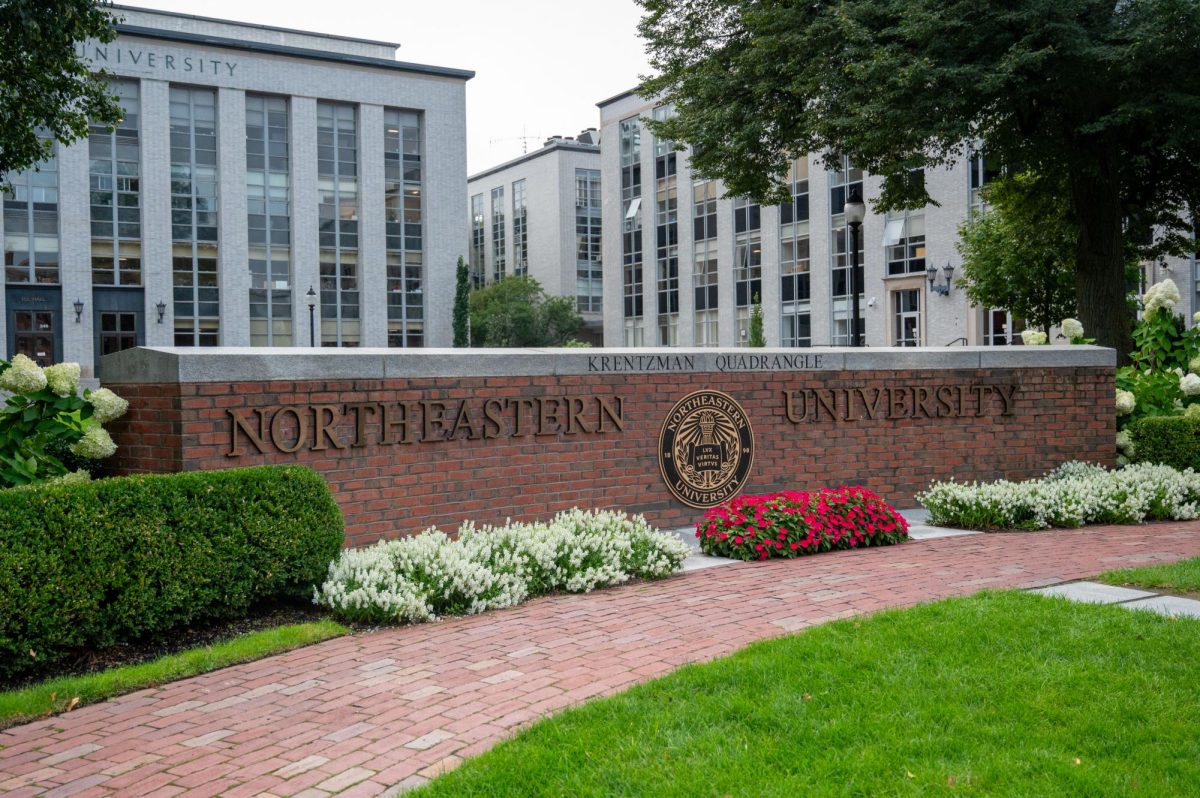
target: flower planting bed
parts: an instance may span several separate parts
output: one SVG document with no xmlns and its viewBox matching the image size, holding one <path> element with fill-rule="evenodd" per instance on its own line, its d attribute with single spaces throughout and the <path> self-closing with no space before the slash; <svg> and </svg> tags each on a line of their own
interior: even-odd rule
<svg viewBox="0 0 1200 798">
<path fill-rule="evenodd" d="M 792 558 L 824 551 L 893 544 L 907 540 L 908 523 L 896 510 L 865 487 L 842 487 L 810 493 L 803 491 L 786 491 L 762 495 L 742 495 L 707 511 L 696 532 L 702 551 L 708 554 L 744 560 L 765 560 L 771 558 Z"/>
</svg>

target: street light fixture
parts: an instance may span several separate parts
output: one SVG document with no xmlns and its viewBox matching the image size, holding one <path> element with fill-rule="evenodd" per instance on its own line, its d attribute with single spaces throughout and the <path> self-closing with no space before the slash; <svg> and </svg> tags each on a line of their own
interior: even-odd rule
<svg viewBox="0 0 1200 798">
<path fill-rule="evenodd" d="M 309 312 L 310 330 L 310 348 L 315 348 L 315 308 L 317 299 L 317 295 L 312 284 L 304 296 L 304 300 Z"/>
<path fill-rule="evenodd" d="M 851 334 L 851 346 L 862 347 L 861 332 L 859 328 L 859 303 L 860 287 L 858 283 L 858 244 L 861 226 L 866 210 L 860 187 L 855 186 L 850 191 L 844 206 L 845 219 L 851 233 L 849 242 L 850 254 L 850 287 L 852 302 L 850 330 Z"/>
<path fill-rule="evenodd" d="M 948 261 L 943 270 L 945 274 L 945 285 L 940 285 L 936 284 L 938 273 L 938 269 L 934 266 L 930 265 L 927 269 L 927 275 L 930 286 L 932 292 L 942 296 L 947 296 L 950 292 L 954 268 Z"/>
</svg>

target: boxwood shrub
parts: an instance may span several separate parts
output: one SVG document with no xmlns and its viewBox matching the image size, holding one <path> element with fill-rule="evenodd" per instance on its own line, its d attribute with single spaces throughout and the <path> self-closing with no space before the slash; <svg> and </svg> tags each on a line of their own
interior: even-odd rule
<svg viewBox="0 0 1200 798">
<path fill-rule="evenodd" d="M 1188 468 L 1200 470 L 1200 417 L 1178 415 L 1145 417 L 1132 423 L 1128 429 L 1133 449 L 1131 461 L 1167 465 L 1180 470 Z"/>
<path fill-rule="evenodd" d="M 120 477 L 87 483 L 32 486 L 0 491 L 0 680 L 26 675 L 81 652 L 163 633 L 192 622 L 236 617 L 257 601 L 308 596 L 339 551 L 344 537 L 342 516 L 324 480 L 309 468 L 272 466 L 204 472 Z"/>
</svg>

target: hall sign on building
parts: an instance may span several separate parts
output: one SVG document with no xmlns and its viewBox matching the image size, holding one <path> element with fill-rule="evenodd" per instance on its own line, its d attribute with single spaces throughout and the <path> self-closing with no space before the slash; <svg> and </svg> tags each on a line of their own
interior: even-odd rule
<svg viewBox="0 0 1200 798">
<path fill-rule="evenodd" d="M 1072 459 L 1111 464 L 1114 417 L 1095 410 L 1112 404 L 1115 356 L 1107 348 L 1046 346 L 1021 348 L 757 350 L 338 350 L 137 348 L 104 357 L 106 384 L 130 401 L 130 411 L 113 425 L 118 473 L 207 469 L 266 464 L 301 464 L 317 470 L 329 483 L 346 519 L 348 545 L 360 545 L 429 528 L 455 529 L 466 519 L 480 525 L 541 518 L 572 507 L 623 509 L 666 527 L 694 524 L 701 511 L 737 495 L 862 484 L 902 507 L 934 479 L 1023 479 Z"/>
</svg>

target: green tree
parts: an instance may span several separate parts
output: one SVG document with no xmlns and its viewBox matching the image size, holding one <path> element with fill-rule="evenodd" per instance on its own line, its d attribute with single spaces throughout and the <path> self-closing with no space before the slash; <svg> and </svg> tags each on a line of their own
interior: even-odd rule
<svg viewBox="0 0 1200 798">
<path fill-rule="evenodd" d="M 51 156 L 52 141 L 38 134 L 40 129 L 64 144 L 86 136 L 90 120 L 113 126 L 121 119 L 121 110 L 100 73 L 96 73 L 76 55 L 75 44 L 91 39 L 107 43 L 115 37 L 112 17 L 97 0 L 3 0 L 0 4 L 0 122 L 0 175 L 31 167 Z"/>
<path fill-rule="evenodd" d="M 749 337 L 748 346 L 753 347 L 766 347 L 766 342 L 763 325 L 763 311 L 760 296 L 755 294 L 750 318 Z"/>
<path fill-rule="evenodd" d="M 579 332 L 583 322 L 573 299 L 564 297 L 548 297 L 537 280 L 526 276 L 508 276 L 470 293 L 471 342 L 473 346 L 490 347 L 521 347 L 562 346 Z"/>
<path fill-rule="evenodd" d="M 963 274 L 958 283 L 973 303 L 985 307 L 1006 309 L 1049 334 L 1051 326 L 1068 317 L 1076 317 L 1075 270 L 1075 244 L 1078 234 L 1058 187 L 1062 181 L 1050 180 L 1029 171 L 997 179 L 984 190 L 989 210 L 960 225 L 958 248 L 963 257 Z"/>
<path fill-rule="evenodd" d="M 991 3 L 974 0 L 843 0 L 834 4 L 767 0 L 638 0 L 645 10 L 640 26 L 656 76 L 644 81 L 638 92 L 674 105 L 674 118 L 648 124 L 656 136 L 692 145 L 691 168 L 702 177 L 723 179 L 729 193 L 769 201 L 782 199 L 788 162 L 804 153 L 848 154 L 856 165 L 885 178 L 877 210 L 929 204 L 923 180 L 906 178 L 910 171 L 953 163 L 979 145 L 991 160 L 1066 178 L 1066 201 L 1077 224 L 1075 293 L 1083 324 L 1102 344 L 1130 350 L 1130 317 L 1125 310 L 1124 237 L 1163 223 L 1171 229 L 1161 246 L 1182 252 L 1184 224 L 1179 209 L 1200 207 L 1200 4 L 1193 0 L 1019 0 Z"/>
<path fill-rule="evenodd" d="M 456 288 L 453 309 L 453 346 L 457 348 L 469 347 L 470 343 L 469 337 L 470 325 L 470 290 L 468 266 L 460 255 L 457 262 L 456 277 Z"/>
</svg>

